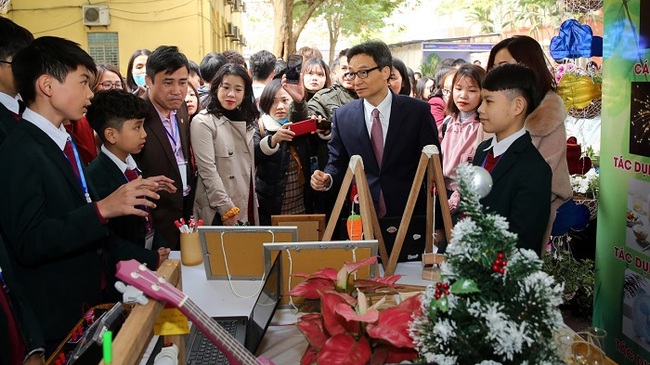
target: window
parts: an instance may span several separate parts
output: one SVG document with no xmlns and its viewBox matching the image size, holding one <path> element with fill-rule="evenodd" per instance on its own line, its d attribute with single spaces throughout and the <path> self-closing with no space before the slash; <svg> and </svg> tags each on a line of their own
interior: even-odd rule
<svg viewBox="0 0 650 365">
<path fill-rule="evenodd" d="M 89 53 L 97 63 L 106 63 L 111 64 L 119 68 L 119 51 L 118 33 L 110 32 L 103 32 L 101 33 L 88 33 L 88 41 Z"/>
</svg>

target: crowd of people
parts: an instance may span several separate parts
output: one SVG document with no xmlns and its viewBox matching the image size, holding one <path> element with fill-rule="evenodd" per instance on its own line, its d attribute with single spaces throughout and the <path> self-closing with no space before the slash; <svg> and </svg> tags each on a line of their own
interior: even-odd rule
<svg viewBox="0 0 650 365">
<path fill-rule="evenodd" d="M 206 225 L 269 225 L 274 214 L 330 213 L 352 155 L 361 155 L 375 208 L 379 217 L 395 217 L 403 215 L 424 145 L 435 145 L 440 149 L 451 214 L 458 215 L 459 196 L 454 180 L 454 168 L 466 162 L 485 167 L 493 176 L 494 188 L 483 200 L 486 209 L 505 216 L 521 247 L 540 252 L 548 237 L 556 209 L 571 197 L 565 147 L 564 110 L 540 45 L 527 35 L 505 39 L 492 49 L 486 69 L 460 60 L 444 60 L 433 76 L 414 73 L 380 41 L 367 41 L 340 52 L 331 66 L 327 64 L 317 50 L 305 47 L 298 52 L 304 57 L 298 83 L 287 82 L 287 63 L 264 49 L 252 55 L 247 62 L 238 52 L 209 53 L 196 65 L 174 46 L 135 50 L 129 61 L 125 78 L 115 65 L 97 63 L 75 43 L 61 38 L 45 36 L 35 39 L 29 31 L 4 18 L 0 18 L 0 169 L 2 173 L 0 207 L 0 364 L 40 363 L 42 355 L 50 355 L 90 306 L 120 299 L 113 286 L 116 262 L 134 257 L 154 269 L 180 246 L 176 220 L 202 219 Z M 415 207 L 415 215 L 424 215 L 427 190 L 422 185 Z M 305 134 L 291 126 L 309 119 L 319 127 Z M 436 221 L 436 243 L 442 253 L 447 238 Z"/>
</svg>

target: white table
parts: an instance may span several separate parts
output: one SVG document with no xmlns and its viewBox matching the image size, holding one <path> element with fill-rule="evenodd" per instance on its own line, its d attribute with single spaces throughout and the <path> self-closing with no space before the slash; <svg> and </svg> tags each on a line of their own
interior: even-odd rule
<svg viewBox="0 0 650 365">
<path fill-rule="evenodd" d="M 189 266 L 182 265 L 182 288 L 192 301 L 211 317 L 220 316 L 248 316 L 253 306 L 261 284 L 260 280 L 234 280 L 230 283 L 226 280 L 207 280 L 204 264 Z M 297 319 L 296 313 L 290 309 L 278 309 L 258 351 L 258 355 L 270 359 L 276 364 L 294 364 L 298 363 L 307 346 L 304 337 L 294 324 Z M 398 263 L 395 274 L 403 275 L 397 283 L 415 285 L 429 285 L 433 282 L 421 280 L 422 263 L 416 262 Z M 171 251 L 169 259 L 180 259 L 180 251 Z M 383 275 L 383 269 L 380 264 L 380 270 Z"/>
</svg>

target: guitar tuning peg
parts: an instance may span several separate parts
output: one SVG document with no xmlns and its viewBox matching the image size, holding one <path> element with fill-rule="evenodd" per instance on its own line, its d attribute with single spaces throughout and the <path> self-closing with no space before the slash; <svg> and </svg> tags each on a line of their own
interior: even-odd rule
<svg viewBox="0 0 650 365">
<path fill-rule="evenodd" d="M 117 291 L 121 293 L 124 293 L 126 290 L 126 286 L 123 282 L 119 281 L 116 281 L 114 285 Z"/>
<path fill-rule="evenodd" d="M 148 304 L 149 301 L 147 297 L 141 294 L 136 297 L 136 300 L 139 304 L 144 306 Z"/>
</svg>

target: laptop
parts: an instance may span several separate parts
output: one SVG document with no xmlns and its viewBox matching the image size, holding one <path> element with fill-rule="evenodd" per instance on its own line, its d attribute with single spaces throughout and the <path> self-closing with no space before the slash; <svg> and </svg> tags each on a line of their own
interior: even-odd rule
<svg viewBox="0 0 650 365">
<path fill-rule="evenodd" d="M 425 251 L 426 236 L 426 216 L 418 216 L 414 215 L 411 220 L 397 262 L 422 261 L 422 253 Z M 386 248 L 389 255 L 391 254 L 397 235 L 402 216 L 397 217 L 387 217 L 379 218 L 379 223 Z M 342 218 L 339 224 L 339 239 L 346 240 L 348 239 L 346 226 L 347 218 Z"/>
<path fill-rule="evenodd" d="M 248 317 L 239 316 L 235 317 L 213 317 L 212 319 L 218 323 L 251 353 L 255 354 L 280 302 L 282 296 L 281 285 L 282 270 L 281 265 L 281 253 L 279 253 L 270 269 L 266 274 L 263 287 Z M 187 365 L 214 364 L 229 364 L 223 353 L 195 326 L 192 326 L 186 345 L 187 352 L 186 361 Z"/>
</svg>

